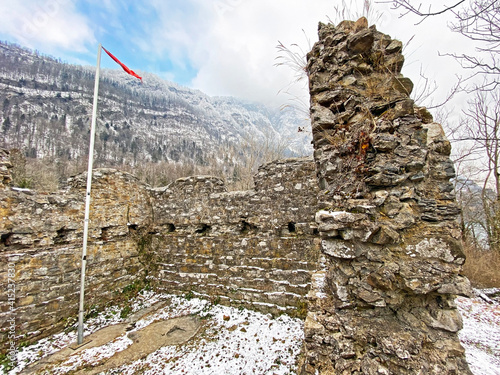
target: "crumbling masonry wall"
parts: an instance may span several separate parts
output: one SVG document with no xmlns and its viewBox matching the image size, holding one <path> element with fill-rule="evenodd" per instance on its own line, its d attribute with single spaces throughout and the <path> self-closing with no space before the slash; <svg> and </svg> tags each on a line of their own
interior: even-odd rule
<svg viewBox="0 0 500 375">
<path fill-rule="evenodd" d="M 409 97 L 412 87 L 411 81 L 400 74 L 404 59 L 401 53 L 402 43 L 379 32 L 363 18 L 356 22 L 345 21 L 336 26 L 319 24 L 319 40 L 308 55 L 314 152 L 321 191 L 316 219 L 321 237 L 321 250 L 324 257 L 323 267 L 313 276 L 313 286 L 309 296 L 310 303 L 305 325 L 305 344 L 300 373 L 310 374 L 470 374 L 457 334 L 461 327 L 461 319 L 454 303 L 455 294 L 468 294 L 469 282 L 458 274 L 464 261 L 457 221 L 458 209 L 449 179 L 454 176 L 454 168 L 449 158 L 450 146 L 441 127 L 424 108 L 417 108 Z"/>
<path fill-rule="evenodd" d="M 11 318 L 15 320 L 16 345 L 27 342 L 61 331 L 77 318 L 80 282 L 86 173 L 70 180 L 66 190 L 51 194 L 39 193 L 25 189 L 11 189 L 7 186 L 0 191 L 0 343 L 6 343 Z M 87 312 L 91 305 L 102 305 L 116 298 L 123 288 L 144 275 L 145 264 L 140 262 L 135 229 L 148 226 L 152 217 L 151 203 L 149 193 L 132 175 L 112 170 L 98 170 L 93 178 L 91 220 L 87 258 L 86 297 Z M 8 157 L 0 158 L 0 172 L 4 166 L 5 181 L 10 181 Z M 16 291 L 12 305 L 8 299 L 13 295 L 7 293 L 7 289 Z M 14 270 L 14 277 L 7 271 Z M 8 347 L 2 345 L 0 351 Z"/>
<path fill-rule="evenodd" d="M 316 270 L 319 257 L 319 239 L 316 234 L 315 216 L 318 191 L 314 161 L 307 159 L 290 159 L 269 163 L 259 168 L 259 172 L 254 176 L 255 188 L 249 191 L 227 192 L 222 180 L 214 177 L 192 177 L 178 180 L 166 188 L 154 190 L 154 208 L 155 216 L 153 232 L 149 246 L 150 252 L 154 254 L 154 276 L 159 288 L 168 292 L 189 291 L 220 298 L 224 302 L 235 304 L 251 305 L 255 308 L 276 312 L 285 310 L 292 312 L 302 309 L 305 313 L 304 300 L 310 286 L 311 273 Z"/>
<path fill-rule="evenodd" d="M 96 305 L 101 306 L 119 297 L 124 287 L 147 278 L 159 290 L 177 294 L 192 292 L 221 302 L 247 306 L 266 311 L 276 312 L 285 311 L 302 315 L 306 313 L 305 300 L 319 256 L 319 239 L 316 233 L 315 215 L 318 190 L 313 159 L 307 158 L 278 161 L 262 166 L 255 178 L 255 189 L 242 192 L 227 192 L 223 180 L 214 177 L 200 176 L 181 179 L 164 188 L 150 189 L 129 174 L 109 169 L 95 170 L 93 180 L 86 285 L 86 308 Z M 63 329 L 77 317 L 79 290 L 86 173 L 68 180 L 68 189 L 51 194 L 11 188 L 8 155 L 4 150 L 0 150 L 0 288 L 0 342 L 6 343 L 11 319 L 15 318 L 17 343 L 32 341 Z M 15 285 L 15 301 L 11 306 L 7 292 L 9 284 Z M 15 278 L 10 277 L 10 265 L 14 265 Z"/>
</svg>

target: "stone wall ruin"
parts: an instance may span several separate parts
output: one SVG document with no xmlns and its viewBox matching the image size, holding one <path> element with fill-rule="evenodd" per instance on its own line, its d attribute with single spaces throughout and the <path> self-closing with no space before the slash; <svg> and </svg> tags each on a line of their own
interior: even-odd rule
<svg viewBox="0 0 500 375">
<path fill-rule="evenodd" d="M 80 283 L 86 173 L 68 180 L 68 188 L 63 191 L 49 194 L 36 192 L 26 189 L 0 189 L 0 286 L 2 291 L 0 295 L 0 342 L 6 342 L 8 321 L 15 317 L 17 342 L 29 342 L 61 330 L 75 321 L 78 311 L 79 289 Z M 105 169 L 96 171 L 93 181 L 91 217 L 92 223 L 89 228 L 89 245 L 87 254 L 86 301 L 87 312 L 93 304 L 102 306 L 116 298 L 116 294 L 136 280 L 144 277 L 144 262 L 140 261 L 137 242 L 134 236 L 134 228 L 147 226 L 151 219 L 151 204 L 149 194 L 136 178 L 126 173 Z M 8 283 L 15 286 L 15 309 L 11 310 L 7 300 Z M 14 280 L 9 280 L 7 264 L 15 270 Z"/>
<path fill-rule="evenodd" d="M 453 297 L 470 293 L 468 281 L 459 274 L 464 261 L 457 222 L 458 209 L 449 179 L 455 175 L 450 156 L 450 144 L 425 108 L 416 107 L 409 97 L 413 84 L 400 74 L 404 60 L 401 43 L 377 31 L 363 19 L 319 26 L 319 40 L 308 55 L 314 159 L 286 159 L 261 166 L 255 178 L 254 190 L 228 193 L 222 180 L 204 175 L 181 179 L 164 188 L 150 189 L 129 174 L 107 169 L 97 170 L 94 176 L 88 257 L 87 306 L 113 301 L 123 288 L 148 276 L 158 290 L 174 293 L 193 292 L 231 304 L 246 305 L 260 310 L 298 312 L 308 303 L 304 346 L 299 368 L 300 374 L 470 374 L 457 334 L 462 324 Z M 9 317 L 15 312 L 17 334 L 26 342 L 62 329 L 76 315 L 79 285 L 85 174 L 72 178 L 65 190 L 50 194 L 10 188 L 8 153 L 0 149 L 0 302 L 0 342 L 6 343 Z M 16 300 L 13 312 L 7 306 L 8 263 L 15 263 Z"/>
<path fill-rule="evenodd" d="M 461 319 L 454 303 L 455 294 L 468 294 L 468 280 L 458 274 L 464 261 L 457 218 L 459 213 L 450 179 L 455 173 L 450 157 L 450 145 L 441 128 L 424 108 L 416 107 L 409 97 L 412 87 L 411 81 L 400 74 L 404 59 L 401 53 L 402 43 L 379 32 L 363 18 L 356 22 L 345 21 L 336 26 L 319 24 L 319 40 L 308 55 L 314 154 L 321 191 L 316 219 L 322 241 L 321 250 L 326 260 L 314 276 L 305 326 L 305 347 L 301 370 L 305 374 L 470 374 L 457 334 L 461 327 Z"/>
<path fill-rule="evenodd" d="M 206 296 L 218 296 L 227 303 L 249 305 L 262 310 L 277 312 L 286 310 L 292 313 L 303 304 L 310 285 L 311 273 L 316 269 L 319 256 L 319 239 L 316 234 L 315 212 L 318 191 L 314 163 L 311 158 L 282 160 L 261 166 L 255 177 L 255 188 L 249 191 L 227 192 L 222 180 L 212 177 L 193 177 L 178 180 L 166 188 L 154 189 L 153 196 L 155 218 L 150 248 L 155 255 L 155 269 L 153 273 L 160 289 L 169 292 L 188 291 L 193 290 Z"/>
<path fill-rule="evenodd" d="M 180 179 L 164 188 L 150 189 L 129 174 L 110 169 L 97 169 L 93 175 L 85 301 L 87 310 L 93 305 L 101 307 L 118 297 L 124 288 L 147 279 L 157 290 L 175 294 L 191 293 L 234 305 L 241 305 L 268 312 L 287 312 L 298 315 L 305 315 L 305 299 L 311 284 L 311 274 L 317 267 L 320 243 L 316 234 L 315 211 L 318 191 L 313 159 L 305 158 L 278 161 L 261 166 L 255 178 L 255 189 L 242 192 L 227 192 L 223 181 L 217 177 L 199 176 Z M 77 316 L 79 291 L 86 173 L 69 180 L 65 190 L 49 194 L 5 186 L 0 192 L 0 284 L 2 288 L 0 318 L 0 342 L 6 342 L 10 317 L 15 316 L 17 334 L 23 342 L 32 341 L 64 328 Z M 12 312 L 7 303 L 8 263 L 15 265 L 16 308 Z M 5 164 L 3 181 L 10 181 L 7 157 Z"/>
</svg>

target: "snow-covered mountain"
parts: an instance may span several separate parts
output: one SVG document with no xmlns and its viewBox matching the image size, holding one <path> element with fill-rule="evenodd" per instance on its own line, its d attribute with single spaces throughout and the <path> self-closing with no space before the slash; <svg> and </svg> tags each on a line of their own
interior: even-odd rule
<svg viewBox="0 0 500 375">
<path fill-rule="evenodd" d="M 166 81 L 153 74 L 143 74 L 143 83 L 119 70 L 102 70 L 99 93 L 96 150 L 96 164 L 135 164 L 147 161 L 176 161 L 207 165 L 215 163 L 244 163 L 248 153 L 262 153 L 262 145 L 266 145 L 267 149 L 285 150 L 284 155 L 297 156 L 311 153 L 310 136 L 306 133 L 296 131 L 300 127 L 308 128 L 308 118 L 290 106 L 282 110 L 229 97 L 211 97 L 201 92 Z M 54 59 L 12 44 L 0 43 L 0 146 L 21 149 L 30 157 L 59 157 L 71 160 L 85 157 L 87 153 L 91 115 L 95 68 L 66 64 Z"/>
</svg>

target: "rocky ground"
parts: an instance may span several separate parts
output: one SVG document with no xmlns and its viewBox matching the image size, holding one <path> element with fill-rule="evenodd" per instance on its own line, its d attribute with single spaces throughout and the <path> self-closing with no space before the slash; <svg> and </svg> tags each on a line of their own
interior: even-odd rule
<svg viewBox="0 0 500 375">
<path fill-rule="evenodd" d="M 466 357 L 472 372 L 476 375 L 500 375 L 500 289 L 490 289 L 481 291 L 475 289 L 476 298 L 469 298 L 461 297 L 457 298 L 456 302 L 463 319 L 463 328 L 459 333 L 460 340 L 466 351 Z"/>
<path fill-rule="evenodd" d="M 277 318 L 247 310 L 218 305 L 189 295 L 181 297 L 144 292 L 131 304 L 131 312 L 126 318 L 122 310 L 115 308 L 108 309 L 87 320 L 85 345 L 76 348 L 76 330 L 55 335 L 23 349 L 19 354 L 17 367 L 3 372 L 10 375 L 21 374 L 197 374 L 290 374 L 296 372 L 296 363 L 303 338 L 303 321 L 283 315 Z M 477 298 L 457 298 L 456 302 L 464 321 L 464 326 L 459 338 L 466 349 L 468 363 L 475 375 L 500 375 L 500 302 L 492 296 L 499 294 L 500 290 L 477 291 Z"/>
</svg>

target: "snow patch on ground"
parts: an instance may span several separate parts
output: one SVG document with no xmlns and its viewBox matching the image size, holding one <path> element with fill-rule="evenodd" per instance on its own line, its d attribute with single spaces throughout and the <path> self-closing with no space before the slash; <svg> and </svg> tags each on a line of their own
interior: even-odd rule
<svg viewBox="0 0 500 375">
<path fill-rule="evenodd" d="M 268 315 L 246 310 L 241 310 L 231 307 L 217 305 L 206 308 L 198 315 L 203 318 L 208 318 L 208 326 L 201 336 L 183 345 L 175 346 L 166 346 L 150 354 L 146 358 L 107 372 L 106 374 L 122 374 L 132 375 L 137 373 L 150 374 L 168 373 L 173 375 L 178 374 L 277 374 L 288 374 L 296 369 L 296 361 L 303 339 L 303 324 L 301 320 L 291 318 L 285 315 L 275 319 Z"/>
<path fill-rule="evenodd" d="M 303 321 L 283 315 L 275 319 L 270 315 L 239 308 L 215 305 L 206 300 L 195 298 L 187 298 L 145 291 L 132 301 L 130 306 L 133 312 L 146 308 L 160 301 L 168 301 L 165 307 L 137 321 L 132 330 L 139 330 L 156 321 L 193 314 L 197 315 L 204 320 L 204 327 L 198 335 L 183 345 L 166 346 L 137 361 L 122 366 L 101 374 L 156 374 L 167 373 L 172 375 L 181 374 L 207 375 L 212 374 L 274 374 L 281 375 L 295 373 L 297 360 L 303 340 Z M 466 351 L 466 358 L 474 375 L 500 375 L 500 306 L 498 302 L 488 303 L 479 297 L 475 298 L 458 297 L 456 302 L 463 319 L 464 327 L 458 335 Z M 20 349 L 17 367 L 9 371 L 9 375 L 19 374 L 29 364 L 34 362 L 57 351 L 63 347 L 76 342 L 75 330 L 40 340 L 37 344 Z M 125 334 L 102 346 L 85 350 L 69 358 L 57 368 L 57 374 L 64 374 L 73 371 L 82 365 L 93 365 L 132 344 Z M 85 336 L 103 327 L 123 322 L 117 307 L 107 309 L 85 323 Z"/>
<path fill-rule="evenodd" d="M 96 365 L 104 359 L 112 357 L 116 353 L 125 349 L 134 342 L 126 336 L 120 336 L 111 342 L 99 347 L 90 348 L 83 351 L 78 355 L 70 356 L 68 360 L 64 362 L 58 367 L 52 370 L 54 375 L 65 374 L 78 368 L 83 365 Z"/>
<path fill-rule="evenodd" d="M 497 303 L 487 303 L 479 297 L 475 298 L 458 297 L 456 300 L 459 311 L 463 319 L 463 328 L 459 333 L 460 340 L 466 351 L 466 358 L 472 372 L 476 375 L 500 375 L 500 305 Z"/>
</svg>

